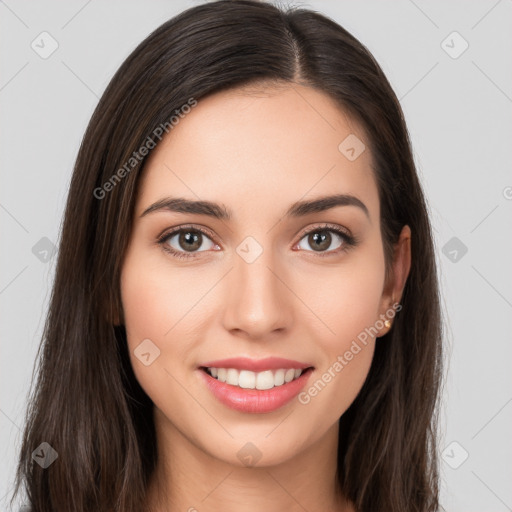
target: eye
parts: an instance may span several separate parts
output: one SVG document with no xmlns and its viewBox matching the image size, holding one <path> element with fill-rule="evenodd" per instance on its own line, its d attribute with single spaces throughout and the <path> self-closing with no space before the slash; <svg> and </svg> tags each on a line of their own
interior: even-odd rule
<svg viewBox="0 0 512 512">
<path fill-rule="evenodd" d="M 162 246 L 163 250 L 169 253 L 174 257 L 181 259 L 195 258 L 199 252 L 206 252 L 209 250 L 220 250 L 220 246 L 212 241 L 211 235 L 202 228 L 194 226 L 182 226 L 164 234 L 157 240 L 158 244 Z M 346 232 L 337 225 L 325 224 L 303 232 L 300 241 L 296 246 L 301 250 L 306 250 L 306 252 L 312 252 L 321 257 L 335 255 L 347 250 L 351 247 L 357 245 L 358 241 L 355 237 Z M 308 245 L 314 249 L 308 251 L 304 244 Z"/>
<path fill-rule="evenodd" d="M 322 226 L 318 226 L 304 233 L 297 247 L 307 250 L 306 244 L 314 250 L 309 252 L 316 252 L 320 256 L 325 256 L 342 252 L 347 250 L 351 247 L 356 245 L 357 242 L 355 238 L 337 226 L 328 224 Z"/>
<path fill-rule="evenodd" d="M 219 248 L 202 229 L 195 227 L 183 227 L 164 234 L 157 242 L 162 245 L 164 250 L 179 258 L 192 258 L 198 252 L 202 252 L 216 248 Z M 202 246 L 204 250 L 199 250 Z M 207 242 L 204 248 L 205 242 Z"/>
</svg>

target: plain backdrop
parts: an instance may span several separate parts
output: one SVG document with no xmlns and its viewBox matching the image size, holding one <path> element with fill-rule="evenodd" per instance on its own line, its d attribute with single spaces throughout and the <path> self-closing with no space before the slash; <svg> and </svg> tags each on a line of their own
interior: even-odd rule
<svg viewBox="0 0 512 512">
<path fill-rule="evenodd" d="M 512 1 L 327 1 L 292 2 L 287 3 L 308 7 L 330 16 L 368 47 L 382 67 L 401 102 L 410 131 L 416 163 L 428 200 L 435 234 L 447 328 L 447 377 L 443 397 L 441 453 L 442 457 L 442 503 L 450 512 L 503 512 L 512 510 L 512 415 L 511 344 L 512 293 L 511 280 L 512 186 L 511 163 L 512 119 Z M 7 510 L 31 378 L 52 284 L 61 219 L 74 160 L 87 123 L 111 76 L 135 46 L 160 24 L 199 1 L 24 1 L 0 0 L 0 37 L 1 179 L 0 202 L 1 245 L 0 280 L 1 333 L 0 440 L 0 510 Z"/>
</svg>

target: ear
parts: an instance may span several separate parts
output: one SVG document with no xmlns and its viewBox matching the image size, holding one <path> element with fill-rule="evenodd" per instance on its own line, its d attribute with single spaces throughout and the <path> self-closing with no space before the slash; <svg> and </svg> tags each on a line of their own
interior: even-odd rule
<svg viewBox="0 0 512 512">
<path fill-rule="evenodd" d="M 411 263 L 411 231 L 409 226 L 405 225 L 402 229 L 398 240 L 394 246 L 391 271 L 385 284 L 381 300 L 381 314 L 380 318 L 385 320 L 385 325 L 380 331 L 377 337 L 382 336 L 391 330 L 392 318 L 390 315 L 386 315 L 386 311 L 392 309 L 393 304 L 400 302 L 407 279 L 410 271 Z"/>
</svg>

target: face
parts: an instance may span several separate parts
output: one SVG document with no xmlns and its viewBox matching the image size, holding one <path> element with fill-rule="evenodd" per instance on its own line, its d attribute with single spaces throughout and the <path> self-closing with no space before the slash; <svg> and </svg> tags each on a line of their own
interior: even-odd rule
<svg viewBox="0 0 512 512">
<path fill-rule="evenodd" d="M 237 90 L 221 92 L 200 101 L 168 134 L 151 153 L 140 182 L 130 243 L 122 266 L 121 295 L 131 361 L 136 377 L 155 405 L 155 421 L 179 434 L 208 456 L 241 466 L 240 448 L 250 441 L 261 453 L 261 464 L 276 464 L 313 445 L 335 427 L 360 390 L 368 374 L 377 338 L 389 330 L 382 324 L 392 300 L 386 292 L 384 255 L 379 222 L 379 201 L 369 148 L 359 153 L 366 138 L 362 129 L 345 115 L 328 96 L 312 89 L 296 85 L 258 91 Z M 335 195 L 347 195 L 344 201 L 314 208 L 292 206 Z M 218 204 L 218 209 L 212 209 L 168 202 L 177 198 Z"/>
</svg>

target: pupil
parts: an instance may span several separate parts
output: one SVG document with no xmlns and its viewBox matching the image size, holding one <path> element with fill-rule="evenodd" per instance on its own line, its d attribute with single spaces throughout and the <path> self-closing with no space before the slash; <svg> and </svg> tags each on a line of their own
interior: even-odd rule
<svg viewBox="0 0 512 512">
<path fill-rule="evenodd" d="M 330 246 L 331 238 L 329 231 L 320 231 L 310 235 L 310 239 L 310 243 L 312 247 L 322 249 L 326 249 Z"/>
<path fill-rule="evenodd" d="M 198 233 L 189 231 L 181 234 L 179 242 L 186 250 L 191 251 L 199 248 L 201 244 L 200 241 L 200 237 Z"/>
</svg>

